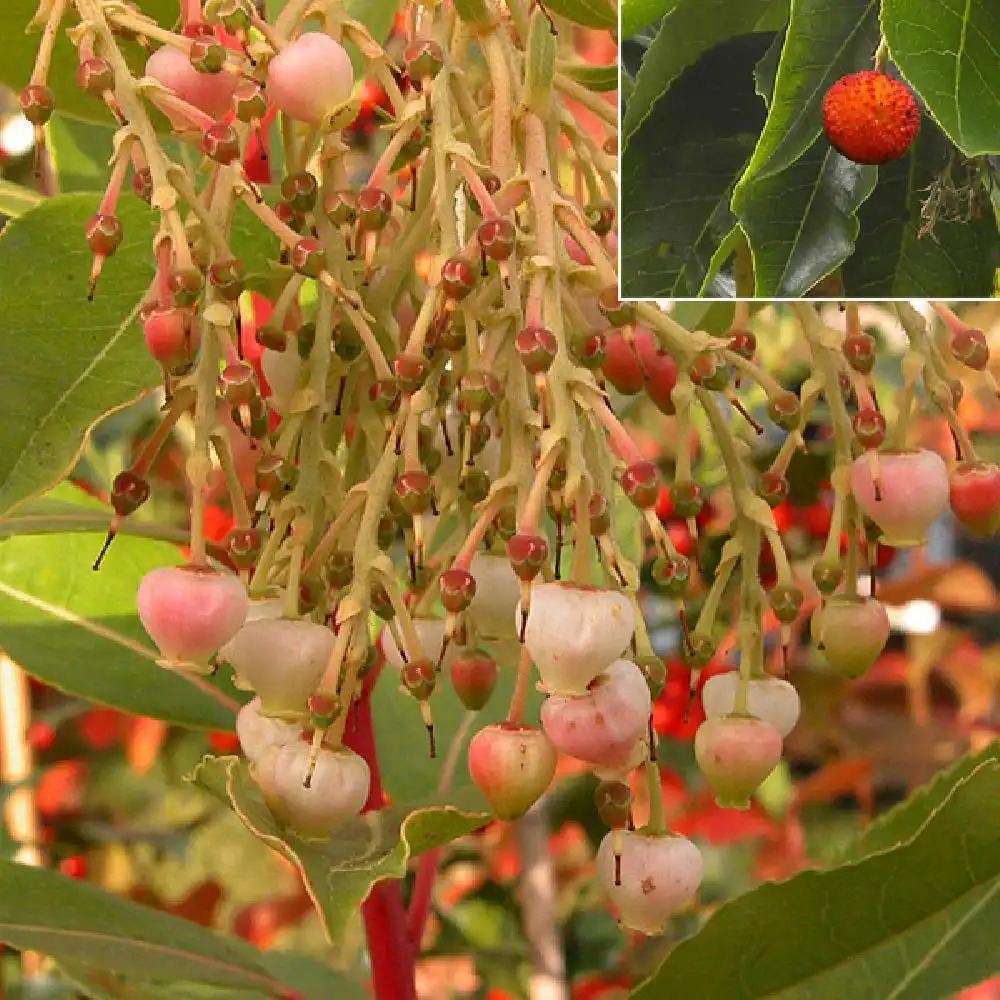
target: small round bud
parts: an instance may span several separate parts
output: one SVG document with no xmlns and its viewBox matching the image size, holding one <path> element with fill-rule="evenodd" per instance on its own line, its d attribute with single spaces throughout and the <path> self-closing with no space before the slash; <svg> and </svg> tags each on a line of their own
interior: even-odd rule
<svg viewBox="0 0 1000 1000">
<path fill-rule="evenodd" d="M 685 557 L 681 556 L 676 559 L 657 558 L 653 563 L 651 569 L 651 575 L 658 586 L 662 588 L 669 597 L 680 598 L 686 594 L 690 583 L 690 563 Z"/>
<path fill-rule="evenodd" d="M 407 74 L 411 80 L 421 80 L 436 77 L 444 64 L 445 57 L 440 45 L 435 41 L 427 39 L 416 39 L 407 46 L 403 53 L 403 60 Z"/>
<path fill-rule="evenodd" d="M 515 339 L 515 351 L 526 369 L 533 374 L 547 371 L 551 365 L 558 351 L 558 343 L 552 331 L 546 328 L 537 326 L 528 326 L 521 330 Z"/>
<path fill-rule="evenodd" d="M 441 270 L 441 286 L 444 293 L 447 297 L 456 301 L 461 301 L 472 291 L 476 283 L 476 267 L 465 258 L 460 256 L 454 256 L 445 261 Z"/>
<path fill-rule="evenodd" d="M 29 122 L 35 125 L 45 124 L 50 118 L 55 108 L 55 96 L 49 87 L 42 85 L 29 85 L 22 89 L 19 95 L 19 104 L 22 112 Z"/>
<path fill-rule="evenodd" d="M 977 370 L 984 370 L 989 362 L 990 353 L 984 332 L 967 327 L 952 334 L 950 344 L 951 350 L 956 359 L 968 367 Z"/>
<path fill-rule="evenodd" d="M 80 63 L 76 75 L 76 83 L 82 89 L 97 96 L 114 89 L 114 75 L 111 65 L 106 59 L 99 57 L 93 57 Z"/>
<path fill-rule="evenodd" d="M 599 236 L 606 236 L 613 228 L 615 220 L 615 207 L 607 200 L 590 203 L 585 209 L 585 216 L 593 231 Z"/>
<path fill-rule="evenodd" d="M 192 40 L 189 52 L 189 58 L 192 66 L 200 73 L 215 74 L 221 72 L 225 65 L 226 59 L 226 48 L 212 37 L 203 36 Z"/>
<path fill-rule="evenodd" d="M 549 556 L 549 548 L 548 543 L 541 535 L 525 534 L 514 534 L 507 543 L 507 551 L 513 570 L 521 581 L 531 581 L 537 576 Z"/>
<path fill-rule="evenodd" d="M 295 271 L 308 277 L 316 278 L 326 269 L 326 261 L 325 254 L 318 240 L 310 238 L 300 240 L 290 249 L 289 262 Z"/>
<path fill-rule="evenodd" d="M 498 261 L 505 261 L 512 255 L 516 241 L 516 231 L 514 226 L 509 220 L 502 218 L 494 218 L 485 221 L 477 229 L 477 239 L 481 248 L 488 258 Z"/>
<path fill-rule="evenodd" d="M 652 508 L 656 503 L 661 483 L 661 477 L 655 464 L 647 460 L 641 460 L 628 466 L 622 476 L 621 486 L 626 496 L 640 509 Z"/>
<path fill-rule="evenodd" d="M 671 502 L 677 515 L 683 518 L 692 518 L 700 514 L 704 506 L 704 492 L 700 485 L 690 480 L 677 480 L 671 486 L 669 492 Z"/>
<path fill-rule="evenodd" d="M 316 203 L 318 192 L 318 183 L 314 175 L 305 170 L 287 176 L 281 181 L 280 189 L 282 196 L 291 206 L 296 213 L 303 214 L 312 210 Z"/>
<path fill-rule="evenodd" d="M 85 228 L 85 236 L 88 247 L 96 255 L 107 257 L 113 255 L 120 245 L 123 238 L 123 230 L 120 222 L 116 216 L 103 213 L 95 213 L 88 222 Z"/>
<path fill-rule="evenodd" d="M 336 190 L 325 195 L 323 209 L 329 220 L 333 225 L 340 226 L 353 224 L 357 217 L 357 198 L 353 191 L 347 190 Z"/>
<path fill-rule="evenodd" d="M 427 473 L 420 470 L 413 470 L 404 473 L 398 477 L 395 483 L 395 494 L 404 510 L 411 515 L 416 515 L 424 512 L 429 508 L 432 498 L 433 484 L 431 478 Z"/>
<path fill-rule="evenodd" d="M 801 406 L 799 398 L 795 393 L 786 391 L 777 394 L 768 401 L 768 413 L 772 421 L 778 426 L 787 431 L 792 431 L 798 428 L 801 415 Z"/>
<path fill-rule="evenodd" d="M 602 332 L 586 330 L 575 330 L 572 335 L 569 344 L 569 352 L 574 361 L 582 367 L 592 370 L 600 369 L 604 365 L 607 355 L 607 340 Z"/>
<path fill-rule="evenodd" d="M 260 530 L 249 528 L 234 528 L 226 536 L 224 543 L 227 551 L 237 569 L 243 570 L 252 568 L 256 563 L 263 546 L 263 538 Z"/>
<path fill-rule="evenodd" d="M 148 500 L 150 493 L 150 487 L 148 481 L 130 470 L 124 470 L 116 475 L 112 483 L 110 500 L 113 508 L 118 516 L 127 516 L 133 513 Z"/>
<path fill-rule="evenodd" d="M 873 370 L 876 358 L 876 343 L 873 337 L 864 333 L 856 333 L 848 336 L 844 341 L 842 350 L 851 368 L 860 373 L 867 375 Z"/>
<path fill-rule="evenodd" d="M 232 102 L 233 111 L 240 121 L 247 123 L 263 118 L 267 111 L 267 99 L 263 89 L 260 84 L 252 80 L 244 79 L 239 82 L 235 90 Z"/>
<path fill-rule="evenodd" d="M 474 577 L 468 570 L 453 567 L 442 574 L 439 583 L 442 603 L 447 611 L 456 614 L 466 610 L 472 602 L 476 592 L 476 581 Z"/>
<path fill-rule="evenodd" d="M 779 584 L 770 591 L 768 597 L 771 607 L 779 621 L 785 624 L 791 624 L 797 619 L 804 601 L 804 595 L 801 589 L 794 585 Z"/>
<path fill-rule="evenodd" d="M 229 164 L 237 160 L 240 155 L 239 141 L 235 129 L 230 125 L 218 122 L 207 128 L 203 135 L 201 145 L 201 152 L 211 159 L 223 165 Z"/>
<path fill-rule="evenodd" d="M 773 508 L 785 502 L 789 495 L 790 485 L 786 477 L 776 470 L 767 470 L 761 474 L 758 485 L 758 491 L 761 497 Z"/>
</svg>

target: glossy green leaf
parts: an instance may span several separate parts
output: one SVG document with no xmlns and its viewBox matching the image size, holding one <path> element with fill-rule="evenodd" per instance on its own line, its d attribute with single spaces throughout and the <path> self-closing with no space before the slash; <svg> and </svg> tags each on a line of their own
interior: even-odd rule
<svg viewBox="0 0 1000 1000">
<path fill-rule="evenodd" d="M 639 1000 L 685 995 L 710 1000 L 938 1000 L 1000 971 L 1000 954 L 995 945 L 995 930 L 1000 914 L 1000 763 L 993 755 L 970 770 L 958 769 L 947 793 L 915 798 L 904 809 L 914 809 L 912 820 L 902 824 L 912 836 L 899 847 L 826 871 L 806 871 L 783 883 L 767 883 L 721 907 L 700 933 L 676 946 L 658 972 L 632 995 Z"/>
<path fill-rule="evenodd" d="M 906 297 L 930 295 L 937 297 L 990 297 L 994 286 L 996 266 L 1000 266 L 1000 238 L 995 215 L 987 201 L 973 218 L 937 222 L 931 233 L 922 234 L 921 207 L 929 196 L 929 187 L 951 171 L 957 183 L 964 183 L 966 167 L 955 159 L 952 145 L 933 123 L 926 120 L 911 151 L 902 159 L 881 166 L 875 192 L 859 212 L 860 229 L 855 254 L 844 263 L 843 274 L 847 294 L 852 297 Z M 963 211 L 969 206 L 965 197 L 960 199 Z"/>
<path fill-rule="evenodd" d="M 545 8 L 553 14 L 563 17 L 578 24 L 597 29 L 616 30 L 618 25 L 617 4 L 614 0 L 546 0 Z"/>
<path fill-rule="evenodd" d="M 55 114 L 49 123 L 47 143 L 53 166 L 57 174 L 60 193 L 83 191 L 102 192 L 106 185 L 110 169 L 108 162 L 112 152 L 114 129 L 110 121 L 105 125 L 66 116 L 62 114 Z"/>
<path fill-rule="evenodd" d="M 781 173 L 759 179 L 742 200 L 740 220 L 749 241 L 754 263 L 755 297 L 802 297 L 818 282 L 842 264 L 852 252 L 859 228 L 856 212 L 874 190 L 877 168 L 857 165 L 835 152 L 822 138 L 806 153 Z"/>
<path fill-rule="evenodd" d="M 270 995 L 265 991 L 187 981 L 160 982 L 143 977 L 125 976 L 82 962 L 62 960 L 58 968 L 91 1000 L 261 1000 Z M 293 989 L 300 1000 L 328 1000 L 332 993 L 340 1000 L 364 1000 L 369 994 L 363 985 L 353 981 L 312 956 L 298 952 L 282 951 L 259 952 L 256 958 L 267 973 Z"/>
<path fill-rule="evenodd" d="M 287 989 L 286 985 L 271 975 L 259 961 L 257 951 L 240 940 L 224 938 L 183 919 L 113 896 L 92 883 L 71 879 L 49 870 L 0 862 L 0 940 L 16 948 L 41 952 L 56 958 L 83 961 L 112 972 L 168 980 L 182 980 L 242 988 L 273 994 Z"/>
<path fill-rule="evenodd" d="M 993 742 L 977 754 L 968 754 L 946 770 L 941 772 L 905 800 L 868 825 L 862 832 L 848 843 L 838 859 L 839 862 L 853 862 L 897 847 L 912 840 L 920 831 L 927 819 L 944 805 L 958 784 L 965 781 L 984 764 L 1000 765 L 1000 743 Z"/>
<path fill-rule="evenodd" d="M 181 555 L 175 545 L 124 536 L 116 538 L 99 573 L 90 570 L 104 534 L 53 535 L 12 537 L 0 543 L 0 646 L 27 671 L 50 685 L 94 702 L 196 728 L 231 729 L 234 724 L 233 710 L 181 677 L 155 665 L 157 654 L 136 616 L 136 591 L 143 575 L 157 566 L 179 564 Z"/>
<path fill-rule="evenodd" d="M 678 78 L 630 140 L 622 162 L 622 248 L 621 293 L 623 297 L 684 297 L 698 294 L 716 249 L 735 224 L 729 205 L 732 190 L 754 148 L 764 118 L 765 106 L 754 90 L 753 70 L 773 39 L 771 33 L 738 36 L 711 49 Z"/>
<path fill-rule="evenodd" d="M 92 256 L 83 238 L 83 227 L 95 209 L 95 197 L 79 194 L 49 199 L 9 224 L 0 235 L 0 274 L 19 275 L 21 280 L 0 283 L 0 314 L 5 318 L 0 343 L 0 396 L 4 401 L 4 419 L 0 432 L 0 515 L 15 504 L 48 489 L 63 476 L 81 451 L 88 430 L 105 413 L 128 403 L 159 382 L 159 369 L 148 355 L 135 317 L 153 273 L 149 248 L 155 229 L 154 213 L 136 199 L 123 200 L 117 211 L 126 235 L 117 253 L 105 262 L 103 278 L 93 302 L 86 301 Z"/>
<path fill-rule="evenodd" d="M 870 63 L 878 41 L 878 0 L 794 0 L 766 122 L 753 156 L 737 186 L 732 207 L 740 215 L 742 203 L 754 181 L 780 173 L 812 147 L 822 131 L 821 112 L 822 101 L 828 87 L 841 76 Z"/>
<path fill-rule="evenodd" d="M 6 216 L 10 218 L 17 218 L 38 205 L 44 200 L 44 196 L 31 189 L 7 180 L 0 179 L 0 216 Z"/>
<path fill-rule="evenodd" d="M 636 131 L 653 112 L 657 104 L 683 73 L 717 45 L 739 35 L 753 31 L 770 6 L 770 0 L 747 0 L 735 5 L 729 0 L 677 0 L 661 23 L 655 39 L 643 58 L 623 121 L 623 137 L 627 146 Z M 691 107 L 692 124 L 700 111 Z"/>
<path fill-rule="evenodd" d="M 671 12 L 682 0 L 619 0 L 619 37 L 623 39 L 630 38 L 640 31 Z"/>
<path fill-rule="evenodd" d="M 906 79 L 919 93 L 933 117 L 957 146 L 968 156 L 1000 152 L 1000 131 L 997 126 L 1000 113 L 1000 9 L 992 0 L 964 0 L 950 3 L 937 0 L 882 0 L 882 27 L 893 59 Z"/>
<path fill-rule="evenodd" d="M 341 940 L 346 926 L 375 883 L 386 879 L 403 877 L 410 857 L 465 835 L 488 821 L 491 815 L 477 790 L 461 790 L 442 798 L 413 805 L 395 804 L 347 823 L 327 842 L 306 841 L 280 828 L 264 802 L 245 761 L 235 757 L 206 757 L 188 779 L 233 808 L 248 830 L 290 861 L 300 874 L 332 943 Z"/>
<path fill-rule="evenodd" d="M 39 29 L 27 34 L 26 29 L 38 6 L 37 0 L 4 0 L 0 5 L 0 36 L 4 41 L 3 57 L 0 61 L 0 81 L 18 93 L 29 81 L 35 61 L 40 35 Z M 55 95 L 59 112 L 73 117 L 104 123 L 112 120 L 106 105 L 100 99 L 81 90 L 76 84 L 75 77 L 78 60 L 76 50 L 65 35 L 65 29 L 78 21 L 74 14 L 65 18 L 56 42 L 48 81 Z M 177 0 L 142 0 L 141 9 L 143 13 L 156 19 L 162 26 L 171 27 L 177 19 Z M 140 76 L 147 54 L 137 43 L 121 40 L 121 48 L 134 73 Z"/>
</svg>

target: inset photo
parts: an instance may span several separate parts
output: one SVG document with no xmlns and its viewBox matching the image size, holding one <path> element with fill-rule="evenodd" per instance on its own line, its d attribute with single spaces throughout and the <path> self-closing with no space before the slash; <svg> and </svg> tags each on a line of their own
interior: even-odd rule
<svg viewBox="0 0 1000 1000">
<path fill-rule="evenodd" d="M 1000 180 L 1000 9 L 994 0 L 972 0 L 958 5 L 920 0 L 758 0 L 622 0 L 620 12 L 621 95 L 620 298 L 801 298 L 993 297 L 998 292 Z"/>
</svg>

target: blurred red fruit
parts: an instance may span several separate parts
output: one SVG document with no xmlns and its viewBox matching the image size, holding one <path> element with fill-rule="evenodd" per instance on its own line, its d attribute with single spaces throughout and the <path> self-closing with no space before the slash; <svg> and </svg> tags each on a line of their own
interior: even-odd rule
<svg viewBox="0 0 1000 1000">
<path fill-rule="evenodd" d="M 27 732 L 27 739 L 30 746 L 36 751 L 43 752 L 51 748 L 55 742 L 57 734 L 55 728 L 46 722 L 35 722 L 30 725 Z"/>
<path fill-rule="evenodd" d="M 59 871 L 63 874 L 71 878 L 78 879 L 84 879 L 87 874 L 87 863 L 86 858 L 82 855 L 74 855 L 64 859 L 59 862 Z"/>
<path fill-rule="evenodd" d="M 208 740 L 210 746 L 214 753 L 222 755 L 238 753 L 240 749 L 239 739 L 235 733 L 220 731 L 214 731 L 209 733 Z"/>
</svg>

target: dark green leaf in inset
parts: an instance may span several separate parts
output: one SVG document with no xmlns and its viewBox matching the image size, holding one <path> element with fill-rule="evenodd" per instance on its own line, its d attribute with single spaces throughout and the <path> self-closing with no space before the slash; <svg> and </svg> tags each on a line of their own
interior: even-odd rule
<svg viewBox="0 0 1000 1000">
<path fill-rule="evenodd" d="M 633 134 L 653 112 L 659 102 L 683 73 L 719 44 L 755 30 L 770 6 L 771 0 L 748 0 L 735 4 L 728 0 L 678 0 L 661 23 L 656 38 L 644 55 L 622 124 L 623 142 L 627 146 Z M 692 121 L 698 113 L 692 108 Z"/>
<path fill-rule="evenodd" d="M 797 0 L 793 3 L 785 41 L 781 54 L 766 123 L 751 160 L 738 184 L 733 200 L 734 211 L 740 214 L 742 201 L 755 181 L 779 173 L 810 149 L 822 132 L 821 107 L 826 90 L 840 77 L 870 63 L 878 41 L 878 0 Z"/>
<path fill-rule="evenodd" d="M 874 190 L 877 168 L 861 166 L 846 159 L 822 139 L 782 173 L 759 179 L 742 199 L 740 218 L 753 254 L 756 297 L 800 297 L 844 262 L 852 252 L 859 226 L 855 213 Z"/>
<path fill-rule="evenodd" d="M 735 221 L 728 207 L 733 185 L 742 172 L 756 142 L 765 114 L 764 104 L 754 90 L 753 71 L 774 37 L 771 33 L 743 35 L 714 47 L 681 75 L 631 139 L 623 157 L 622 198 L 622 296 L 684 297 L 698 294 L 719 242 L 730 232 Z"/>
<path fill-rule="evenodd" d="M 933 116 L 954 143 L 968 156 L 1000 152 L 1000 6 L 992 0 L 882 0 L 882 26 L 892 58 L 905 78 L 919 93 Z"/>
<path fill-rule="evenodd" d="M 859 212 L 860 230 L 854 255 L 846 261 L 843 270 L 846 291 L 850 297 L 989 297 L 992 293 L 996 268 L 1000 263 L 1000 242 L 995 215 L 985 197 L 972 218 L 961 217 L 976 199 L 974 193 L 954 190 L 957 184 L 979 183 L 973 173 L 956 157 L 950 142 L 931 121 L 925 121 L 908 156 L 880 167 L 876 191 Z M 953 189 L 960 216 L 950 221 L 940 217 L 931 230 L 922 234 L 921 206 L 930 197 L 932 184 L 942 191 Z"/>
</svg>

